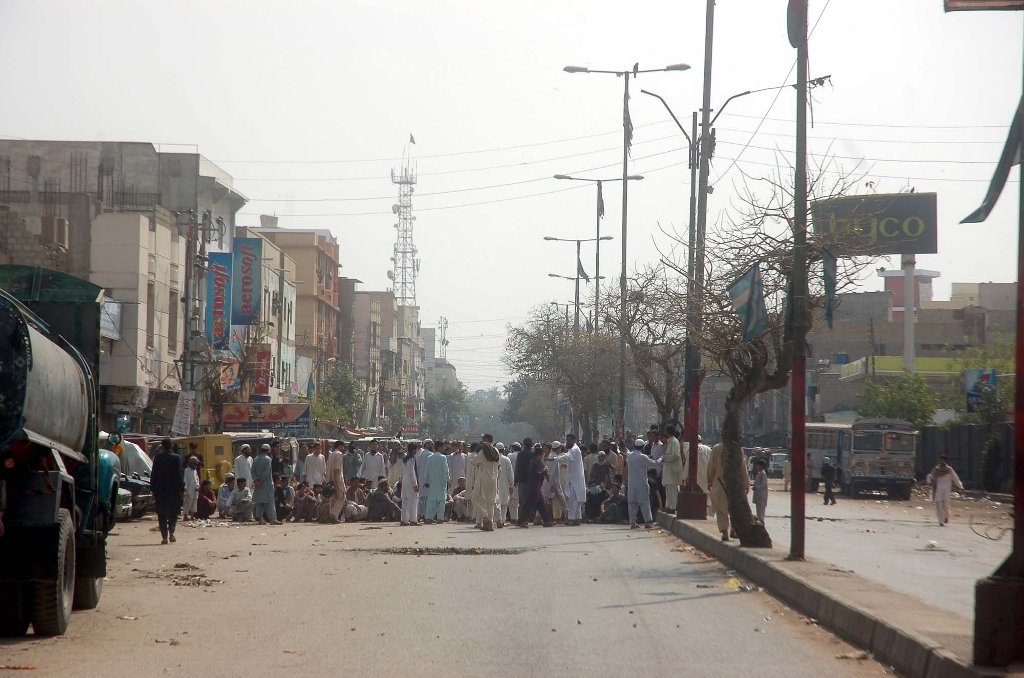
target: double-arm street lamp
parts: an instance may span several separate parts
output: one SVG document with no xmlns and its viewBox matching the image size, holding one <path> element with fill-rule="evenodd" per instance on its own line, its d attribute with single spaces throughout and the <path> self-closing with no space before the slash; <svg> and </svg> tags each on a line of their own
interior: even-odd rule
<svg viewBox="0 0 1024 678">
<path fill-rule="evenodd" d="M 544 241 L 567 242 L 572 242 L 576 243 L 577 260 L 576 273 L 575 277 L 549 273 L 549 277 L 563 278 L 575 281 L 575 315 L 574 336 L 578 339 L 580 323 L 580 295 L 581 261 L 581 244 L 584 242 L 595 242 L 599 245 L 600 241 L 605 240 L 613 240 L 612 236 L 603 236 L 594 238 L 578 239 L 571 239 L 549 236 L 545 236 Z M 599 290 L 601 277 L 596 274 L 594 278 L 597 282 L 597 287 Z"/>
<path fill-rule="evenodd" d="M 602 279 L 600 275 L 600 240 L 602 240 L 600 233 L 601 229 L 601 220 L 604 216 L 603 183 L 609 181 L 616 181 L 620 179 L 596 179 L 560 174 L 556 174 L 553 178 L 557 180 L 566 180 L 596 183 L 597 187 L 596 222 L 596 236 L 598 240 L 595 257 L 595 279 Z M 597 332 L 600 315 L 600 284 L 595 291 L 594 326 L 594 331 Z M 628 175 L 625 180 L 632 181 L 644 180 L 644 175 Z"/>
<path fill-rule="evenodd" d="M 576 66 L 566 66 L 563 70 L 568 73 L 611 74 L 624 79 L 623 98 L 623 146 L 622 183 L 621 262 L 620 287 L 620 324 L 624 324 L 627 316 L 626 278 L 627 274 L 627 257 L 628 171 L 628 159 L 632 138 L 633 126 L 629 114 L 629 76 L 637 77 L 640 73 L 651 73 L 689 70 L 689 64 L 679 63 L 656 69 L 640 69 L 637 63 L 629 70 L 599 70 Z M 626 372 L 626 346 L 625 333 L 620 330 L 620 353 L 618 423 L 619 434 L 624 436 L 625 430 Z"/>
</svg>

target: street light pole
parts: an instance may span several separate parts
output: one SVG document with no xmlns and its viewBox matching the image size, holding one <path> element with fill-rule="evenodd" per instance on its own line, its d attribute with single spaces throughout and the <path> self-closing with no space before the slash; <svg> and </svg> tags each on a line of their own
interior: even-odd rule
<svg viewBox="0 0 1024 678">
<path fill-rule="evenodd" d="M 595 70 L 584 67 L 566 66 L 563 70 L 570 73 L 594 73 L 613 74 L 624 79 L 623 98 L 623 152 L 622 175 L 622 202 L 620 296 L 620 323 L 625 323 L 627 315 L 626 285 L 627 281 L 628 188 L 628 166 L 629 152 L 632 136 L 632 124 L 628 112 L 630 74 L 635 77 L 642 73 L 677 71 L 689 70 L 689 65 L 680 63 L 657 69 L 640 69 L 636 63 L 632 69 L 619 71 L 609 70 Z M 618 429 L 619 438 L 624 440 L 625 430 L 626 361 L 626 343 L 624 327 L 620 327 Z"/>
<path fill-rule="evenodd" d="M 596 179 L 559 174 L 555 174 L 554 178 L 560 180 L 566 180 L 590 182 L 597 184 L 596 205 L 596 238 L 597 243 L 595 257 L 595 277 L 600 280 L 600 241 L 611 239 L 610 237 L 602 237 L 600 233 L 601 229 L 601 221 L 604 215 L 603 183 L 607 181 L 618 181 L 618 179 L 611 180 L 605 179 Z M 594 332 L 597 333 L 600 320 L 600 284 L 595 289 Z M 644 179 L 644 175 L 628 175 L 627 181 L 638 181 Z"/>
<path fill-rule="evenodd" d="M 575 279 L 575 310 L 574 333 L 574 341 L 578 342 L 579 338 L 580 322 L 580 268 L 577 264 Z M 577 262 L 581 261 L 581 240 L 576 240 Z"/>
</svg>

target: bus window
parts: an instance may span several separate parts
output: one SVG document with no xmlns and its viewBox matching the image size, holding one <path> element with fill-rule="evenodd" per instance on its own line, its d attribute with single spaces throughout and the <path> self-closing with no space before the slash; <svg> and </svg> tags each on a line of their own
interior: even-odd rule
<svg viewBox="0 0 1024 678">
<path fill-rule="evenodd" d="M 910 452 L 914 451 L 915 445 L 915 440 L 913 434 L 894 432 L 888 432 L 884 434 L 885 451 L 902 452 Z"/>
<path fill-rule="evenodd" d="M 876 431 L 856 431 L 854 435 L 853 447 L 855 452 L 866 451 L 871 451 L 880 452 L 883 448 L 883 433 Z"/>
</svg>

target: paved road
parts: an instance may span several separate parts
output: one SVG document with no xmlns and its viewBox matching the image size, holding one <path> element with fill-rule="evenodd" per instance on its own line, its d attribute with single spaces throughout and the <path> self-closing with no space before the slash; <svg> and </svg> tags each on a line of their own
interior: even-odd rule
<svg viewBox="0 0 1024 678">
<path fill-rule="evenodd" d="M 971 529 L 997 537 L 1003 528 L 1010 525 L 1010 506 L 982 500 L 960 499 L 953 501 L 953 518 L 948 526 L 938 526 L 932 502 L 923 492 L 916 491 L 911 501 L 889 501 L 882 497 L 849 499 L 840 494 L 834 506 L 823 506 L 822 496 L 807 495 L 806 555 L 856 572 L 936 606 L 973 619 L 975 580 L 990 574 L 1010 553 L 1012 533 L 1006 532 L 1000 540 L 984 538 Z M 771 481 L 766 522 L 776 548 L 789 549 L 789 495 L 781 492 L 782 481 Z"/>
<path fill-rule="evenodd" d="M 0 664 L 35 664 L 32 676 L 83 675 L 261 675 L 448 676 L 629 675 L 653 669 L 654 675 L 759 676 L 884 675 L 883 667 L 872 661 L 836 658 L 857 652 L 760 591 L 743 592 L 730 589 L 729 576 L 717 562 L 703 559 L 659 530 L 647 532 L 604 526 L 521 530 L 512 528 L 484 534 L 463 525 L 398 528 L 366 525 L 180 528 L 177 545 L 158 546 L 151 519 L 118 527 L 110 548 L 111 567 L 100 609 L 75 614 L 67 637 L 0 642 Z M 389 548 L 462 548 L 465 555 L 409 555 L 379 550 Z M 201 575 L 217 580 L 208 586 L 176 586 L 171 578 Z M 511 554 L 473 553 L 480 548 L 513 549 Z"/>
</svg>

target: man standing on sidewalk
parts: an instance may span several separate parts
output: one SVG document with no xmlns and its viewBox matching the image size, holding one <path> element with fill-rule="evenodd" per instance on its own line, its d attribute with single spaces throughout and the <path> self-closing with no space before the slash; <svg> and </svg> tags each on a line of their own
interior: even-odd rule
<svg viewBox="0 0 1024 678">
<path fill-rule="evenodd" d="M 682 458 L 680 442 L 672 425 L 666 425 L 664 430 L 666 443 L 663 455 L 662 481 L 665 488 L 666 497 L 665 508 L 666 512 L 675 514 L 677 506 L 677 499 L 680 485 L 685 481 L 686 464 Z"/>
<path fill-rule="evenodd" d="M 825 489 L 824 500 L 824 505 L 836 504 L 833 488 L 836 476 L 836 469 L 831 463 L 829 457 L 825 457 L 822 464 L 821 471 Z"/>
</svg>

